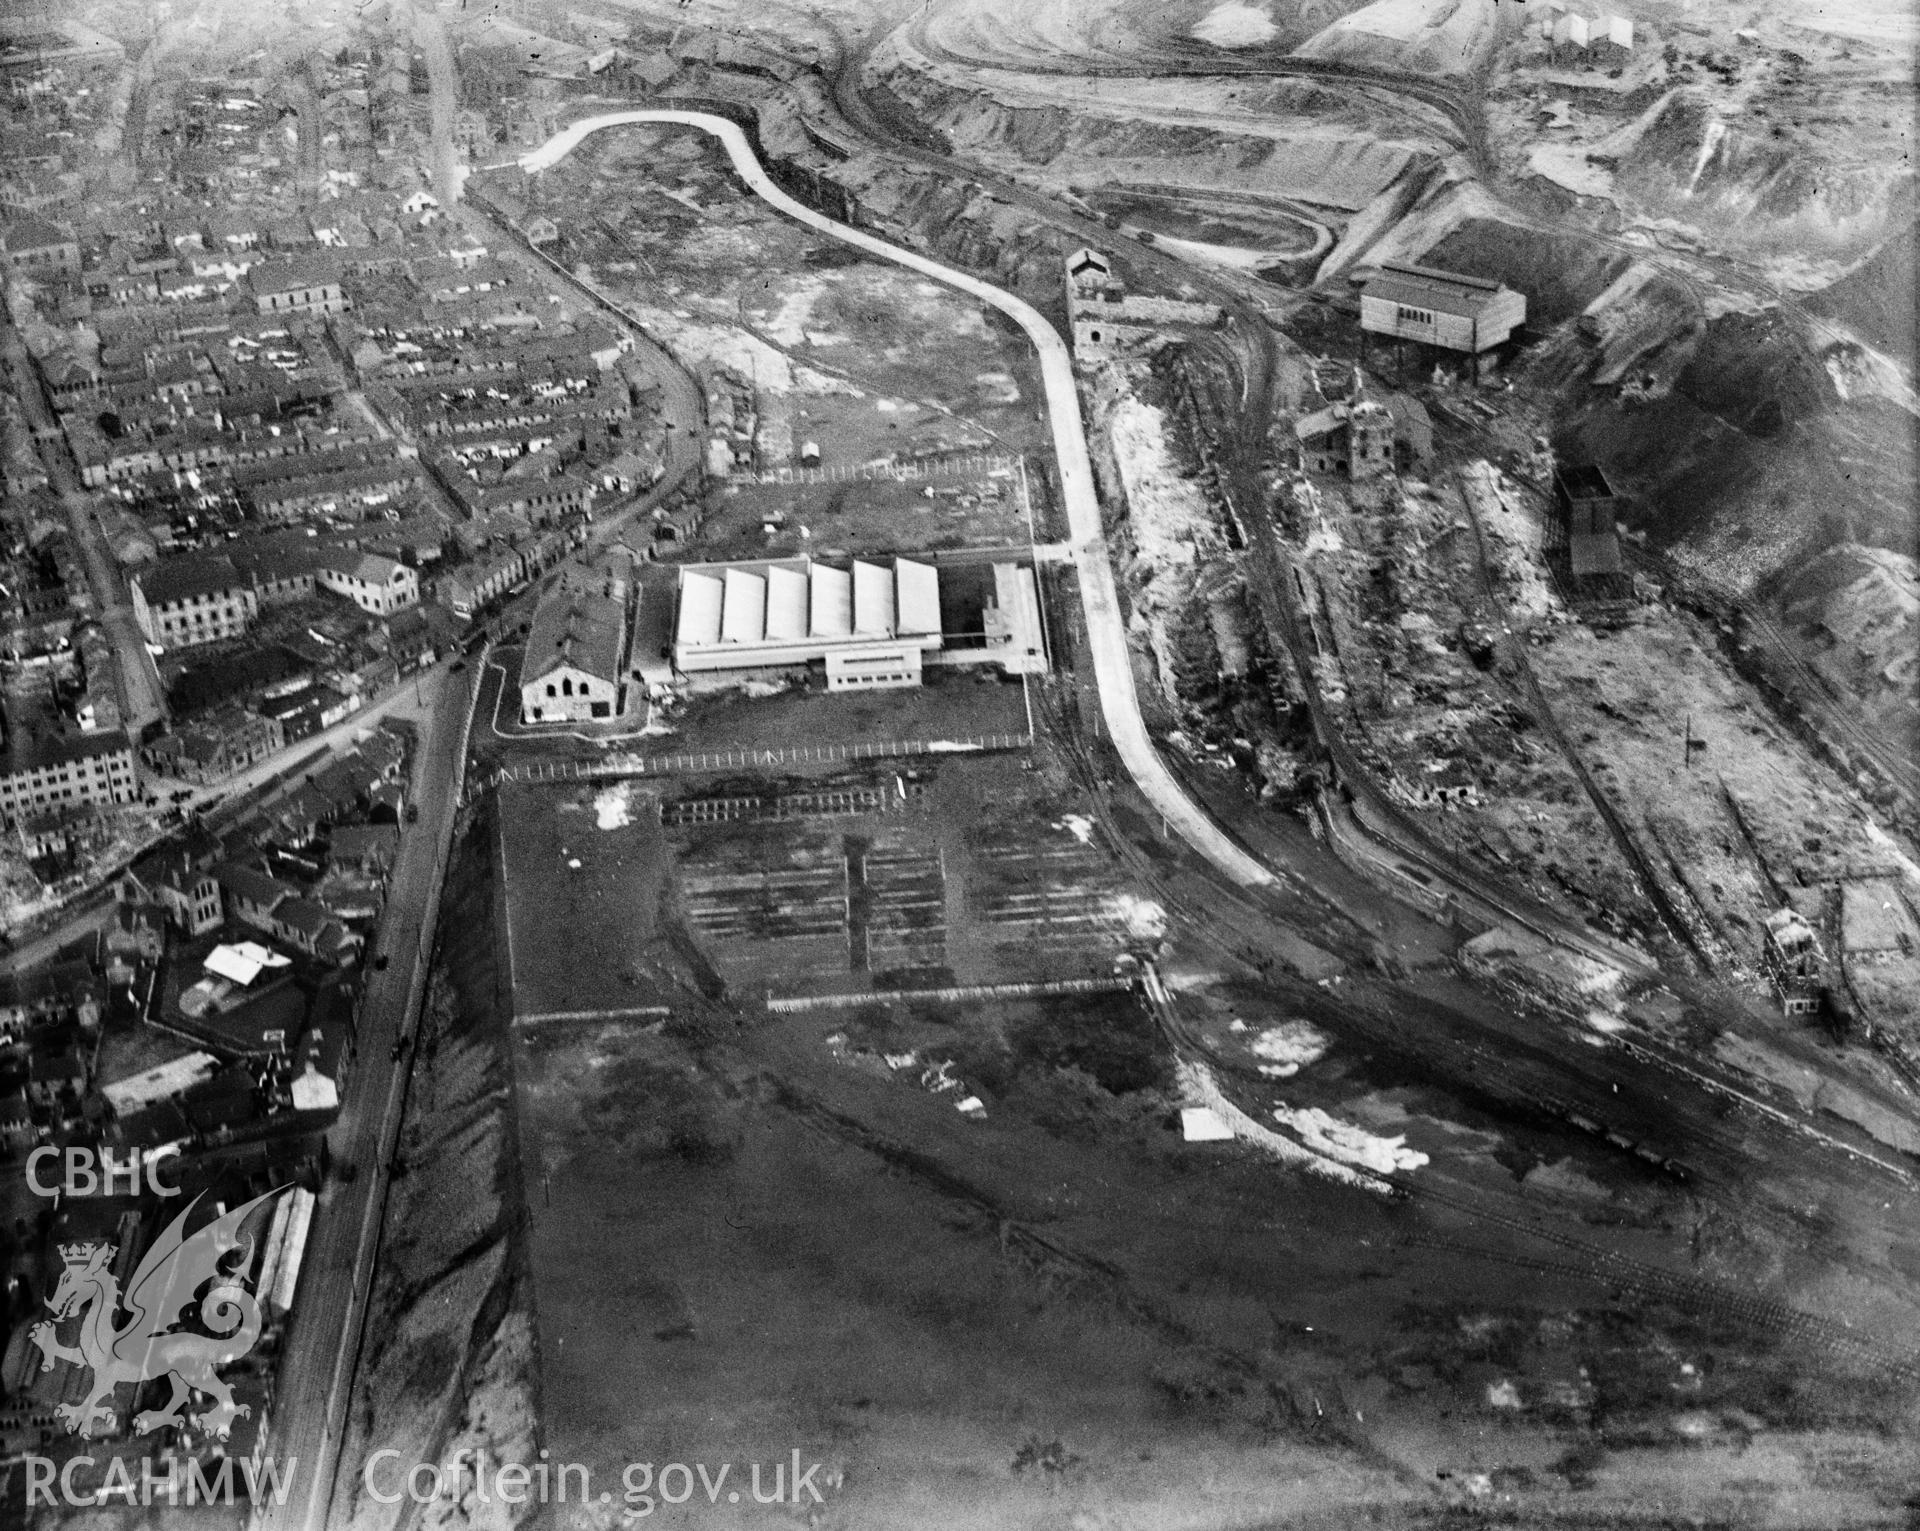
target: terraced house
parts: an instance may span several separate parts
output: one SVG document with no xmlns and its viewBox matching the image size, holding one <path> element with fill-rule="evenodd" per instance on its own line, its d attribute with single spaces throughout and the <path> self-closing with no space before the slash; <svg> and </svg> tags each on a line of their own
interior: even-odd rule
<svg viewBox="0 0 1920 1531">
<path fill-rule="evenodd" d="M 246 865 L 225 863 L 215 869 L 215 875 L 227 897 L 231 919 L 249 925 L 295 949 L 325 961 L 339 963 L 349 960 L 361 945 L 361 938 L 342 924 L 325 907 L 304 896 L 298 888 Z"/>
</svg>

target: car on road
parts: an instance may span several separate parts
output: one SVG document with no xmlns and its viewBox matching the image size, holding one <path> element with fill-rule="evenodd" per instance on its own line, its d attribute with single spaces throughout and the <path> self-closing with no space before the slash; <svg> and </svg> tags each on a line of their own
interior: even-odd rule
<svg viewBox="0 0 1920 1531">
<path fill-rule="evenodd" d="M 397 1062 L 403 1059 L 407 1054 L 409 1047 L 408 1039 L 401 1037 L 394 1042 L 390 1049 L 390 1060 Z"/>
</svg>

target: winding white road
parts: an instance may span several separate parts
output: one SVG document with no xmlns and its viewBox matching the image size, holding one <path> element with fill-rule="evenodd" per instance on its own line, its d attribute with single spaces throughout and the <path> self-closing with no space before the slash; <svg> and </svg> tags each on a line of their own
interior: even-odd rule
<svg viewBox="0 0 1920 1531">
<path fill-rule="evenodd" d="M 643 109 L 603 114 L 576 122 L 519 160 L 530 174 L 557 164 L 592 133 L 633 124 L 677 125 L 705 132 L 721 141 L 738 176 L 756 195 L 786 216 L 877 257 L 911 269 L 996 308 L 1019 324 L 1039 353 L 1062 492 L 1067 512 L 1097 685 L 1110 737 L 1135 784 L 1173 831 L 1234 881 L 1249 888 L 1275 884 L 1274 874 L 1224 832 L 1198 806 L 1168 769 L 1148 734 L 1139 707 L 1110 555 L 1104 537 L 1069 349 L 1053 326 L 1033 307 L 989 283 L 827 217 L 786 194 L 767 174 L 741 128 L 721 117 L 696 111 Z"/>
</svg>

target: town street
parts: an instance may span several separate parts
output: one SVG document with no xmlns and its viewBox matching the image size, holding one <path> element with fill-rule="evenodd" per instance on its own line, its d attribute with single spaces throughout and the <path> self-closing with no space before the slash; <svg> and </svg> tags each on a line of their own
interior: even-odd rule
<svg viewBox="0 0 1920 1531">
<path fill-rule="evenodd" d="M 168 716 L 156 667 L 137 625 L 95 514 L 94 499 L 80 484 L 61 441 L 58 425 L 45 396 L 23 338 L 8 316 L 0 312 L 0 323 L 5 329 L 5 360 L 15 397 L 20 400 L 39 447 L 39 458 L 68 516 L 72 534 L 86 564 L 97 617 L 113 644 L 119 666 L 119 691 L 124 724 L 130 737 L 137 740 L 145 727 Z"/>
<path fill-rule="evenodd" d="M 322 752 L 345 753 L 359 737 L 390 717 L 422 722 L 431 705 L 427 690 L 438 676 L 408 678 L 388 696 L 319 733 L 300 740 L 216 784 L 187 787 L 168 777 L 145 776 L 143 785 L 167 805 L 174 791 L 191 792 L 177 805 L 190 813 L 217 803 L 231 805 L 266 786 L 300 762 Z M 53 956 L 60 948 L 103 926 L 111 915 L 113 900 L 109 887 L 92 894 L 93 901 L 80 904 L 69 902 L 58 922 L 0 956 L 0 972 L 24 969 Z M 135 861 L 178 831 L 164 828 L 137 851 Z M 326 762 L 317 760 L 311 769 L 318 770 Z M 75 901 L 88 897 L 81 892 L 73 896 Z M 117 870 L 105 882 L 117 881 Z"/>
<path fill-rule="evenodd" d="M 411 1031 L 426 982 L 438 905 L 459 800 L 466 744 L 480 666 L 438 671 L 425 682 L 430 700 L 413 768 L 413 796 L 421 816 L 404 834 L 375 951 L 390 958 L 384 971 L 371 960 L 366 970 L 354 1075 L 346 1082 L 340 1118 L 328 1136 L 335 1166 L 352 1165 L 353 1179 L 330 1178 L 324 1187 L 297 1292 L 291 1335 L 281 1365 L 267 1448 L 283 1465 L 298 1461 L 293 1491 L 283 1506 L 259 1506 L 253 1522 L 258 1529 L 326 1526 L 336 1460 L 372 1281 L 375 1253 L 410 1061 L 392 1061 L 394 1043 Z"/>
</svg>

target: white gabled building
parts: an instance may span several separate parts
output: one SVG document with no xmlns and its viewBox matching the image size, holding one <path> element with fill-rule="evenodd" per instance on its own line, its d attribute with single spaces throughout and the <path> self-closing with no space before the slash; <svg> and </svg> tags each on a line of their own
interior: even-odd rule
<svg viewBox="0 0 1920 1531">
<path fill-rule="evenodd" d="M 419 585 L 417 573 L 408 566 L 385 556 L 366 552 L 340 551 L 326 556 L 315 574 L 316 582 L 322 587 L 344 596 L 371 614 L 385 616 L 419 603 Z"/>
<path fill-rule="evenodd" d="M 540 602 L 525 645 L 521 678 L 521 718 L 523 723 L 581 722 L 617 718 L 622 712 L 626 655 L 630 639 L 628 613 L 630 579 L 627 570 L 611 556 L 594 565 L 570 564 Z"/>
</svg>

